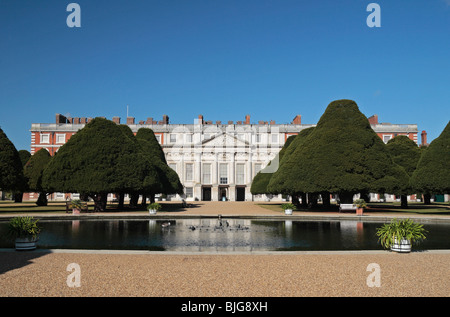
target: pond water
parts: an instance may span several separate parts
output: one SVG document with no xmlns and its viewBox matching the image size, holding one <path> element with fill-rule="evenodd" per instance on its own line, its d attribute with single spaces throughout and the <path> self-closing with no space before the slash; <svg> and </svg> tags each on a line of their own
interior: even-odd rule
<svg viewBox="0 0 450 317">
<path fill-rule="evenodd" d="M 38 222 L 43 229 L 38 242 L 38 248 L 45 249 L 100 249 L 123 250 L 180 251 L 298 251 L 315 250 L 382 250 L 376 235 L 377 228 L 381 226 L 384 222 L 363 222 L 350 220 L 326 221 L 266 220 L 244 219 L 221 219 L 203 218 L 197 219 L 155 220 L 151 219 L 115 220 L 42 220 Z M 424 223 L 424 228 L 429 231 L 427 239 L 420 244 L 412 246 L 414 250 L 435 249 L 450 249 L 450 223 Z M 7 228 L 7 222 L 0 222 L 0 248 L 12 248 L 14 243 L 4 238 Z M 169 222 L 170 226 L 164 226 Z"/>
</svg>

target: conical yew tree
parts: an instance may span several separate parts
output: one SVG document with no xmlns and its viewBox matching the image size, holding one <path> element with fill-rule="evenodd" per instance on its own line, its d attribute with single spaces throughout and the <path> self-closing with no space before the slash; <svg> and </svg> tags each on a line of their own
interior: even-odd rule
<svg viewBox="0 0 450 317">
<path fill-rule="evenodd" d="M 1 128 L 0 131 L 0 190 L 5 191 L 9 190 L 12 191 L 18 191 L 22 190 L 26 183 L 26 181 L 23 175 L 23 168 L 19 154 L 14 145 L 8 138 Z"/>
<path fill-rule="evenodd" d="M 24 180 L 23 186 L 20 190 L 16 190 L 14 193 L 14 199 L 16 203 L 18 203 L 22 202 L 23 198 L 23 193 L 27 191 L 28 189 L 28 185 L 26 179 Z M 24 167 L 26 163 L 27 163 L 31 156 L 30 152 L 26 150 L 19 150 L 18 153 L 23 167 Z"/>
<path fill-rule="evenodd" d="M 283 156 L 280 161 L 280 165 L 277 171 L 273 173 L 271 178 L 267 187 L 268 192 L 273 193 L 279 193 L 286 194 L 294 196 L 303 192 L 296 186 L 297 182 L 291 178 L 286 176 L 300 163 L 295 160 L 291 160 L 290 157 L 295 151 L 297 148 L 301 148 L 303 144 L 307 138 L 314 129 L 313 127 L 300 131 L 298 135 L 293 139 L 291 144 L 287 147 Z"/>
<path fill-rule="evenodd" d="M 283 165 L 283 172 L 284 184 L 282 189 L 296 192 L 317 193 L 334 193 L 339 194 L 340 201 L 344 203 L 352 203 L 353 195 L 358 193 L 379 192 L 394 192 L 400 188 L 402 183 L 407 182 L 407 176 L 404 170 L 393 162 L 387 151 L 384 143 L 372 129 L 366 117 L 360 112 L 356 103 L 351 100 L 337 100 L 330 103 L 314 129 L 302 142 L 302 146 L 296 146 Z"/>
<path fill-rule="evenodd" d="M 250 190 L 253 195 L 260 194 L 270 194 L 267 187 L 274 172 L 269 169 L 272 168 L 273 162 L 275 162 L 278 164 L 278 168 L 280 168 L 280 163 L 287 149 L 296 137 L 295 135 L 289 137 L 286 141 L 279 153 L 276 155 L 275 159 L 268 163 L 266 167 L 257 173 L 253 179 Z"/>
<path fill-rule="evenodd" d="M 51 161 L 51 157 L 49 153 L 46 149 L 42 148 L 32 155 L 25 165 L 24 168 L 24 174 L 28 181 L 28 187 L 31 191 L 39 193 L 39 197 L 36 203 L 39 206 L 47 206 L 47 192 L 43 189 L 42 184 L 42 178 L 43 172 L 45 168 L 49 163 Z"/>
<path fill-rule="evenodd" d="M 151 202 L 154 202 L 154 198 L 156 193 L 171 194 L 183 194 L 183 186 L 176 172 L 167 165 L 167 162 L 163 151 L 152 130 L 147 128 L 140 128 L 136 134 L 136 138 L 141 149 L 146 157 L 151 158 L 153 164 L 155 164 L 157 172 L 159 176 L 160 182 L 158 187 L 148 188 L 142 192 L 144 195 L 148 195 Z"/>
<path fill-rule="evenodd" d="M 402 187 L 399 191 L 390 193 L 393 194 L 400 195 L 401 199 L 401 204 L 402 208 L 407 208 L 408 205 L 407 200 L 407 195 L 415 192 L 410 185 L 409 179 L 415 170 L 421 155 L 421 151 L 417 144 L 412 140 L 408 137 L 404 135 L 400 135 L 388 141 L 386 147 L 391 157 L 395 163 L 404 168 L 404 169 L 408 176 L 408 181 L 404 183 Z"/>
<path fill-rule="evenodd" d="M 90 196 L 95 202 L 95 211 L 103 211 L 106 207 L 106 198 L 108 193 L 132 192 L 141 190 L 145 186 L 150 186 L 160 181 L 152 177 L 156 174 L 150 161 L 123 130 L 116 124 L 111 121 L 101 118 L 95 118 L 82 129 L 70 138 L 68 142 L 61 147 L 44 171 L 43 180 L 43 186 L 50 192 L 74 192 Z"/>
<path fill-rule="evenodd" d="M 439 136 L 439 137 L 432 141 L 426 150 L 424 150 L 420 159 L 418 165 L 411 178 L 411 184 L 414 189 L 427 195 L 428 196 L 432 194 L 446 194 L 450 193 L 450 121 Z"/>
</svg>

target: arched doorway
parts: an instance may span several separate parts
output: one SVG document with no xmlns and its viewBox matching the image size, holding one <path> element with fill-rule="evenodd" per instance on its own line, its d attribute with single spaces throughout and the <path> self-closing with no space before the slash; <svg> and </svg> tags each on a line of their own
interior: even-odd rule
<svg viewBox="0 0 450 317">
<path fill-rule="evenodd" d="M 228 193 L 228 187 L 219 187 L 219 195 L 218 200 L 221 201 L 225 201 L 229 200 Z"/>
</svg>

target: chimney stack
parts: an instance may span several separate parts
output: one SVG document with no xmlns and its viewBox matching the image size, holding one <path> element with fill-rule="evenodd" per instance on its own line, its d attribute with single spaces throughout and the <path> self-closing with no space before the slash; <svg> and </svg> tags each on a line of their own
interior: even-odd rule
<svg viewBox="0 0 450 317">
<path fill-rule="evenodd" d="M 250 124 L 250 115 L 246 115 L 245 118 L 245 124 Z"/>
<path fill-rule="evenodd" d="M 301 123 L 301 115 L 297 115 L 293 120 L 292 124 L 296 124 L 300 125 Z"/>
<path fill-rule="evenodd" d="M 199 115 L 198 118 L 198 124 L 203 124 L 204 123 L 203 119 L 203 115 Z"/>
<path fill-rule="evenodd" d="M 122 118 L 118 117 L 113 117 L 112 120 L 114 123 L 119 124 L 120 124 L 120 119 Z"/>
<path fill-rule="evenodd" d="M 378 115 L 375 114 L 373 115 L 372 116 L 368 118 L 368 120 L 371 125 L 375 125 L 378 124 Z"/>
<path fill-rule="evenodd" d="M 135 118 L 133 117 L 127 117 L 127 123 L 125 124 L 130 125 L 136 124 L 135 123 Z"/>
<path fill-rule="evenodd" d="M 427 133 L 424 129 L 421 134 L 421 145 L 424 146 L 428 145 L 427 140 Z"/>
<path fill-rule="evenodd" d="M 169 117 L 167 115 L 163 115 L 163 124 L 169 124 Z"/>
<path fill-rule="evenodd" d="M 60 114 L 56 114 L 56 124 L 63 124 L 67 123 L 67 120 L 65 116 Z"/>
</svg>

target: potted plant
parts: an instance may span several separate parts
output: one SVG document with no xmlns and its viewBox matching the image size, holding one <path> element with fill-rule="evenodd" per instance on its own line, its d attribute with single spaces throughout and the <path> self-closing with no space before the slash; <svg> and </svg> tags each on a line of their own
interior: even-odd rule
<svg viewBox="0 0 450 317">
<path fill-rule="evenodd" d="M 376 233 L 379 238 L 379 241 L 384 248 L 389 249 L 389 247 L 392 251 L 401 252 L 410 252 L 412 247 L 412 242 L 417 243 L 425 239 L 427 231 L 423 227 L 423 225 L 415 222 L 410 219 L 405 219 L 401 220 L 393 219 L 390 223 L 386 224 L 377 229 Z"/>
<path fill-rule="evenodd" d="M 72 211 L 73 214 L 80 214 L 82 208 L 82 204 L 81 200 L 77 199 L 78 200 L 73 200 L 71 201 Z"/>
<path fill-rule="evenodd" d="M 161 205 L 160 204 L 155 202 L 156 203 L 151 203 L 148 207 L 149 209 L 149 213 L 152 214 L 157 214 L 155 213 L 161 209 Z"/>
<path fill-rule="evenodd" d="M 292 203 L 283 203 L 285 204 L 281 204 L 283 205 L 281 206 L 284 211 L 286 215 L 292 215 L 292 212 L 295 207 Z"/>
<path fill-rule="evenodd" d="M 10 220 L 8 230 L 9 228 L 9 234 L 11 238 L 15 239 L 15 246 L 16 250 L 34 250 L 36 247 L 36 243 L 38 239 L 38 236 L 42 229 L 37 225 L 38 220 L 36 220 L 32 217 L 15 217 Z"/>
<path fill-rule="evenodd" d="M 368 207 L 364 199 L 358 199 L 354 201 L 354 203 L 356 206 L 357 207 L 356 212 L 357 215 L 363 215 L 364 208 Z"/>
</svg>

